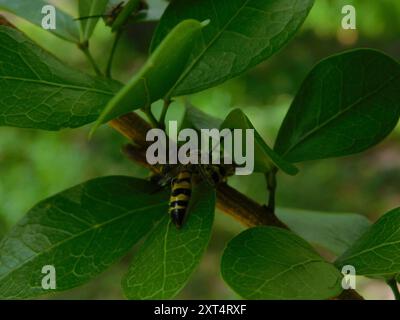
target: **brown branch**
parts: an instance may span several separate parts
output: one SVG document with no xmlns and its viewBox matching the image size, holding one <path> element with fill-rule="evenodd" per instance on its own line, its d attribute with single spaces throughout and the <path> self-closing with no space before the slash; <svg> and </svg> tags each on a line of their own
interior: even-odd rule
<svg viewBox="0 0 400 320">
<path fill-rule="evenodd" d="M 261 226 L 261 225 L 278 227 L 288 229 L 286 225 L 278 219 L 274 213 L 266 206 L 262 206 L 238 191 L 226 184 L 223 184 L 217 187 L 217 208 L 223 212 L 231 216 L 243 224 L 248 227 Z M 145 139 L 147 130 L 151 129 L 150 125 L 135 113 L 131 113 L 110 122 L 111 126 L 132 141 L 135 145 L 129 144 L 123 147 L 123 151 L 129 159 L 142 166 L 158 174 L 160 169 L 147 163 L 146 159 L 146 148 L 149 144 Z M 341 295 L 335 298 L 339 300 L 364 300 L 355 290 L 345 290 Z"/>
<path fill-rule="evenodd" d="M 152 127 L 136 113 L 131 113 L 111 121 L 110 120 L 109 125 L 116 130 L 140 147 L 146 147 L 150 144 L 146 140 L 146 134 Z"/>
<path fill-rule="evenodd" d="M 288 229 L 286 225 L 277 218 L 275 214 L 266 206 L 262 206 L 230 186 L 226 184 L 221 184 L 217 189 L 217 208 L 223 212 L 231 216 L 243 224 L 248 227 L 261 226 L 261 225 L 272 226 Z"/>
<path fill-rule="evenodd" d="M 3 15 L 0 15 L 0 25 L 9 27 L 14 28 L 16 28 L 13 24 L 6 19 Z"/>
</svg>

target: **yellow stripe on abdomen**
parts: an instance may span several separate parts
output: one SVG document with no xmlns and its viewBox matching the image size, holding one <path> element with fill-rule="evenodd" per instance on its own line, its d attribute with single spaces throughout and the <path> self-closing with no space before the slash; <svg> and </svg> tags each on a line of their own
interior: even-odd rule
<svg viewBox="0 0 400 320">
<path fill-rule="evenodd" d="M 170 200 L 170 204 L 169 213 L 174 224 L 179 228 L 181 227 L 184 221 L 191 196 L 192 182 L 191 180 L 192 176 L 191 172 L 187 171 L 181 171 L 177 176 L 172 183 L 172 188 Z"/>
</svg>

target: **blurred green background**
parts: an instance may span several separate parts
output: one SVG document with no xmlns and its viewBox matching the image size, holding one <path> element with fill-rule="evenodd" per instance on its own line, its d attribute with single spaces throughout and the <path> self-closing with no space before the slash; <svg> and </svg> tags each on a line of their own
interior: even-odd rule
<svg viewBox="0 0 400 320">
<path fill-rule="evenodd" d="M 194 95 L 189 98 L 194 105 L 211 114 L 223 118 L 233 108 L 242 107 L 266 140 L 272 145 L 283 118 L 300 84 L 315 63 L 326 56 L 356 47 L 368 47 L 380 49 L 396 59 L 400 60 L 400 0 L 318 0 L 306 22 L 294 40 L 280 52 L 266 62 L 242 76 L 210 90 Z M 108 175 L 130 175 L 146 177 L 147 173 L 124 158 L 120 151 L 125 139 L 108 127 L 104 127 L 88 142 L 89 126 L 76 130 L 65 130 L 61 132 L 47 132 L 0 127 L 0 236 L 15 223 L 37 202 L 53 194 L 92 178 Z M 395 132 L 380 145 L 364 153 L 350 157 L 305 163 L 300 165 L 301 172 L 295 178 L 280 174 L 277 201 L 279 206 L 331 212 L 351 212 L 363 214 L 373 221 L 387 211 L 400 205 L 400 125 Z M 243 228 L 230 218 L 218 213 L 210 246 L 201 264 L 188 285 L 178 297 L 182 299 L 234 299 L 238 298 L 222 281 L 219 272 L 219 261 L 225 244 Z M 126 81 L 145 60 L 151 36 L 156 24 L 148 22 L 129 27 L 118 48 L 114 74 L 118 80 Z M 132 254 L 85 286 L 50 297 L 62 299 L 118 299 L 123 297 L 119 282 L 129 264 Z M 74 45 L 62 41 L 37 26 L 33 26 L 17 18 L 7 15 L 13 22 L 37 42 L 73 67 L 92 72 L 83 55 Z M 265 184 L 262 176 L 255 175 L 250 177 L 233 178 L 231 184 L 259 202 L 265 202 Z M 109 29 L 100 21 L 92 42 L 92 51 L 100 64 L 104 64 L 112 39 Z M 392 299 L 391 291 L 384 283 L 360 278 L 358 289 L 367 299 Z M 346 4 L 354 4 L 357 10 L 357 30 L 341 30 L 341 7 Z M 75 0 L 52 1 L 76 17 Z M 173 107 L 170 117 L 179 117 L 181 109 L 178 102 Z M 159 7 L 163 0 L 149 0 L 150 6 Z"/>
</svg>

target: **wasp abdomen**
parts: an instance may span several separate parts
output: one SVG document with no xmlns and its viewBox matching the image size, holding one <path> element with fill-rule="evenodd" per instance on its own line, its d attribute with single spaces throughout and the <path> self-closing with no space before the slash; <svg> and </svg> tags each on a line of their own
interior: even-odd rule
<svg viewBox="0 0 400 320">
<path fill-rule="evenodd" d="M 181 171 L 172 182 L 172 188 L 170 200 L 170 204 L 169 213 L 173 222 L 176 226 L 178 228 L 182 227 L 188 209 L 189 203 L 191 197 L 192 183 L 192 176 L 191 172 L 187 171 Z"/>
</svg>

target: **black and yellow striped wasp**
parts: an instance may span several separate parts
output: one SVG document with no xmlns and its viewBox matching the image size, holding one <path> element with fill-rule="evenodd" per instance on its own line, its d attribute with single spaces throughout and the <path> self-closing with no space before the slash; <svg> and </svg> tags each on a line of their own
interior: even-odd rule
<svg viewBox="0 0 400 320">
<path fill-rule="evenodd" d="M 201 181 L 205 181 L 210 187 L 215 188 L 221 183 L 226 182 L 227 178 L 234 174 L 234 167 L 231 165 L 217 164 L 195 164 L 181 165 L 163 165 L 162 172 L 159 176 L 152 178 L 156 180 L 161 187 L 166 187 L 169 183 L 171 186 L 171 192 L 168 212 L 174 225 L 179 229 L 184 225 L 187 215 L 192 194 L 193 186 Z"/>
</svg>

